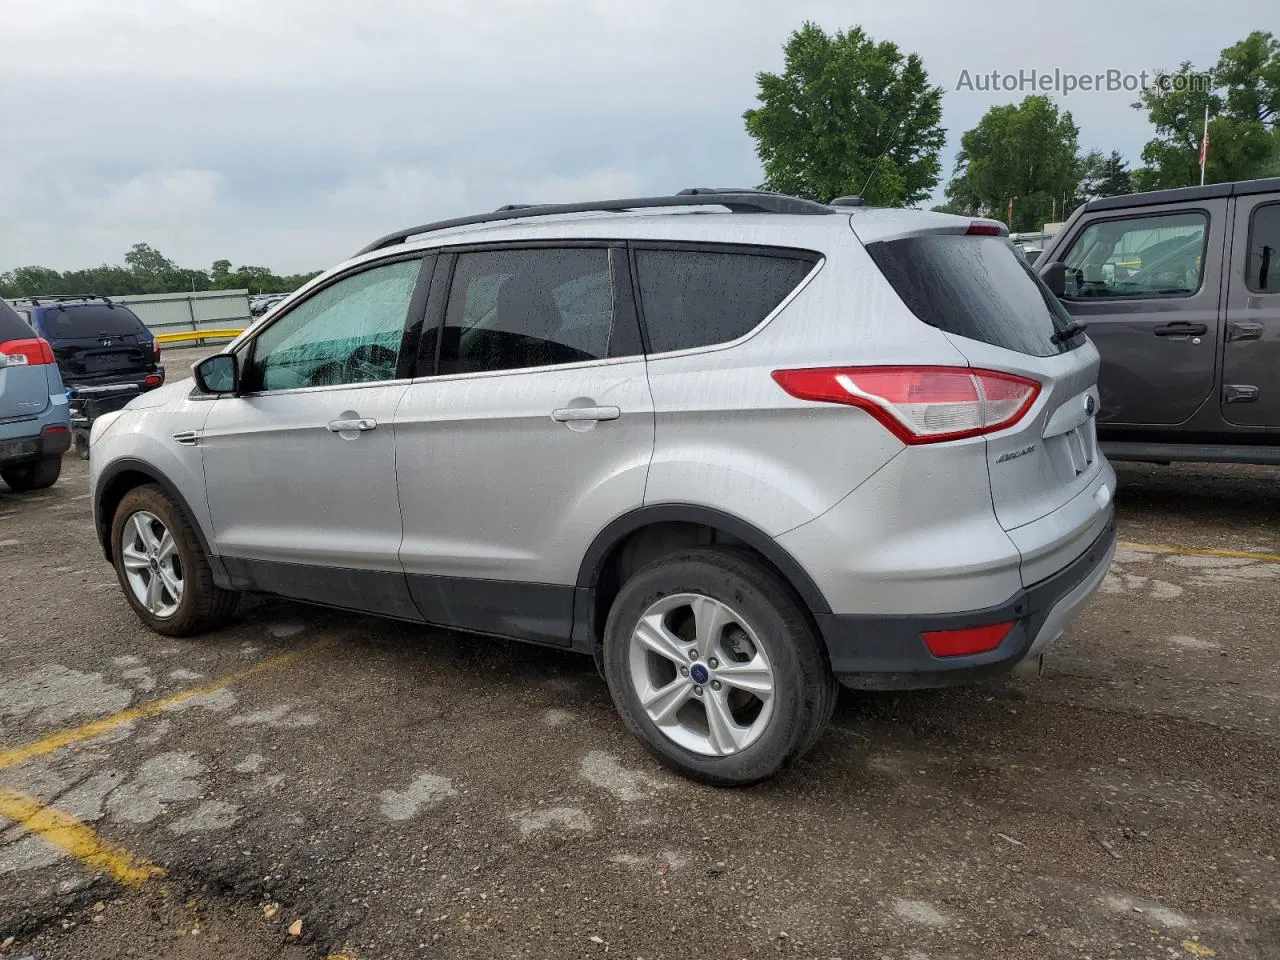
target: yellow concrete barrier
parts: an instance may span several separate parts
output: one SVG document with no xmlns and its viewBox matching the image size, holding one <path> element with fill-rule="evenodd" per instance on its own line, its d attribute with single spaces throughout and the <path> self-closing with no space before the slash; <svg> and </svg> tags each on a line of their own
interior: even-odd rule
<svg viewBox="0 0 1280 960">
<path fill-rule="evenodd" d="M 170 344 L 213 339 L 231 339 L 243 333 L 243 328 L 236 329 L 207 329 L 156 334 L 155 338 L 158 343 L 165 344 Z"/>
</svg>

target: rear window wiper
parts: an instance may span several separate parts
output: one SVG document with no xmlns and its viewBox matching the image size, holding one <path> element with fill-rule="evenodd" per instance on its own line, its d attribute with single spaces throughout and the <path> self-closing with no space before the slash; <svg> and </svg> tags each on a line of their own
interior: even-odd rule
<svg viewBox="0 0 1280 960">
<path fill-rule="evenodd" d="M 1056 345 L 1060 345 L 1085 332 L 1087 325 L 1077 323 L 1073 323 L 1069 326 L 1056 332 L 1050 336 L 1050 342 Z"/>
</svg>

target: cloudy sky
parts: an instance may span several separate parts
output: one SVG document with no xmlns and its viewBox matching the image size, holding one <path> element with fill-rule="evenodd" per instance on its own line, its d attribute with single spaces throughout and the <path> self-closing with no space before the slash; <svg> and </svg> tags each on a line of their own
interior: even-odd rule
<svg viewBox="0 0 1280 960">
<path fill-rule="evenodd" d="M 207 267 L 216 257 L 290 271 L 328 267 L 373 237 L 402 225 L 514 203 L 670 192 L 690 185 L 755 185 L 762 176 L 740 114 L 754 103 L 756 71 L 780 69 L 782 42 L 806 18 L 832 30 L 856 25 L 922 55 L 933 80 L 945 87 L 946 173 L 950 172 L 959 135 L 992 106 L 1024 95 L 955 90 L 961 72 L 1052 70 L 1086 73 L 1212 63 L 1221 48 L 1274 21 L 1273 0 L 1076 0 L 1072 3 L 913 0 L 361 0 L 0 0 L 0 112 L 6 143 L 0 154 L 0 270 L 34 262 L 62 269 L 119 261 L 132 242 L 147 241 L 184 265 Z M 1150 133 L 1130 93 L 1076 93 L 1064 99 L 1081 128 L 1081 146 L 1120 149 L 1132 162 Z"/>
</svg>

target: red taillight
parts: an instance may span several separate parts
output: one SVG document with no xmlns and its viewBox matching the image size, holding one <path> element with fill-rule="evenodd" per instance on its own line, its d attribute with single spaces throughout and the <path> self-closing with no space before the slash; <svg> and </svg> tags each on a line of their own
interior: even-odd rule
<svg viewBox="0 0 1280 960">
<path fill-rule="evenodd" d="M 161 357 L 162 348 L 159 341 L 154 341 L 154 356 L 157 363 Z"/>
<path fill-rule="evenodd" d="M 975 221 L 970 224 L 966 232 L 967 236 L 1000 236 L 1004 233 L 1003 228 L 999 223 L 991 222 Z"/>
<path fill-rule="evenodd" d="M 991 651 L 998 647 L 1015 626 L 1014 621 L 959 629 L 924 632 L 921 636 L 932 655 L 936 657 L 949 657 L 971 655 Z"/>
<path fill-rule="evenodd" d="M 785 391 L 800 399 L 851 405 L 866 410 L 906 444 L 920 444 L 954 440 L 999 431 L 1019 421 L 1032 406 L 1042 386 L 1036 381 L 1002 372 L 970 368 L 887 366 L 796 369 L 775 371 L 772 376 Z"/>
<path fill-rule="evenodd" d="M 50 344 L 42 338 L 28 338 L 8 341 L 0 344 L 0 353 L 9 358 L 8 363 L 13 364 L 42 365 L 55 363 L 54 355 Z"/>
</svg>

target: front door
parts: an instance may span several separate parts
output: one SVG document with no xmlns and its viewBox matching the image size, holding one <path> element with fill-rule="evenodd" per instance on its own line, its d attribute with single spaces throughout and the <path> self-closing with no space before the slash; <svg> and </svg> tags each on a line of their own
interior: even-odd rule
<svg viewBox="0 0 1280 960">
<path fill-rule="evenodd" d="M 417 258 L 377 266 L 337 280 L 273 319 L 255 338 L 244 366 L 242 396 L 216 399 L 201 436 L 209 506 L 217 547 L 238 586 L 374 613 L 415 617 L 397 555 L 402 532 L 396 485 L 394 412 L 409 383 L 398 371 L 403 336 L 422 262 Z"/>
<path fill-rule="evenodd" d="M 1067 268 L 1065 307 L 1076 321 L 1085 325 L 1101 356 L 1099 426 L 1175 425 L 1188 421 L 1213 393 L 1219 336 L 1219 300 L 1226 227 L 1226 200 L 1219 198 L 1190 206 L 1117 216 L 1102 211 L 1081 220 L 1063 258 Z"/>
<path fill-rule="evenodd" d="M 1273 195 L 1236 197 L 1235 228 L 1230 257 L 1230 273 L 1227 287 L 1222 414 L 1228 422 L 1239 425 L 1264 426 L 1280 433 L 1280 197 Z"/>
<path fill-rule="evenodd" d="M 574 586 L 582 559 L 595 536 L 617 517 L 641 506 L 654 442 L 654 415 L 632 300 L 625 248 L 600 246 L 486 250 L 459 253 L 449 289 L 437 373 L 412 383 L 396 417 L 400 501 L 405 524 L 401 556 L 413 596 L 425 619 L 433 623 L 547 643 L 568 645 L 573 616 Z"/>
</svg>

